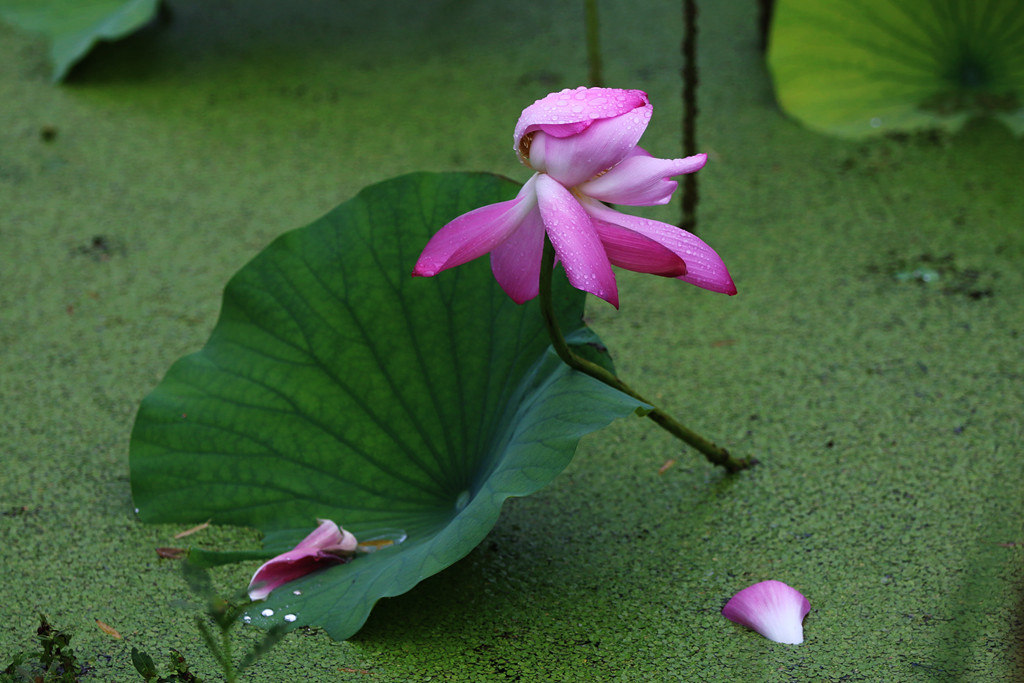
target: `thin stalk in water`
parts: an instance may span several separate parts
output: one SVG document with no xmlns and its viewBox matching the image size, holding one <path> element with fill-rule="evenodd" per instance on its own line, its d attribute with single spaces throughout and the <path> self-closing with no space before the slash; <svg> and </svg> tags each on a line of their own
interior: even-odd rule
<svg viewBox="0 0 1024 683">
<path fill-rule="evenodd" d="M 695 122 L 697 115 L 696 91 L 698 83 L 696 44 L 697 38 L 697 10 L 695 0 L 683 0 L 684 34 L 682 44 L 683 65 L 682 70 L 682 92 L 683 104 L 682 135 L 683 157 L 697 154 Z M 682 220 L 679 227 L 695 234 L 697 221 L 696 214 L 698 199 L 697 174 L 691 173 L 684 176 L 682 182 Z"/>
<path fill-rule="evenodd" d="M 602 59 L 601 57 L 599 29 L 599 18 L 596 0 L 585 0 L 585 17 L 586 41 L 590 87 L 603 87 Z"/>
</svg>

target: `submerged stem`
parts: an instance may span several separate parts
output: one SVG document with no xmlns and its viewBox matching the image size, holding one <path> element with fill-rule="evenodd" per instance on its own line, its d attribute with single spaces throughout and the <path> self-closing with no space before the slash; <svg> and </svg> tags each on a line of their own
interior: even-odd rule
<svg viewBox="0 0 1024 683">
<path fill-rule="evenodd" d="M 640 395 L 610 371 L 573 353 L 561 331 L 553 309 L 551 291 L 554 262 L 554 250 L 550 242 L 545 239 L 539 286 L 539 297 L 542 315 L 555 351 L 562 361 L 575 370 L 582 372 L 628 395 L 653 407 L 646 416 L 667 431 L 704 454 L 707 460 L 713 464 L 724 467 L 728 472 L 735 472 L 752 466 L 756 461 L 749 459 L 736 459 L 726 450 L 684 426 Z"/>
</svg>

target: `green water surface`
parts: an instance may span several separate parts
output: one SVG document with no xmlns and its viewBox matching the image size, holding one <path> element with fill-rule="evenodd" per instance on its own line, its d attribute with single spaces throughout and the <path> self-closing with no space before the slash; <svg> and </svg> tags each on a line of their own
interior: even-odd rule
<svg viewBox="0 0 1024 683">
<path fill-rule="evenodd" d="M 762 465 L 729 478 L 643 420 L 627 419 L 583 441 L 572 466 L 545 491 L 510 503 L 489 538 L 465 559 L 402 597 L 381 601 L 358 636 L 338 644 L 316 629 L 292 633 L 251 671 L 251 681 L 752 680 L 1011 680 L 1022 674 L 1024 365 L 1024 268 L 1024 145 L 995 123 L 977 122 L 955 137 L 925 135 L 851 144 L 806 131 L 778 111 L 758 46 L 755 2 L 701 3 L 699 140 L 710 161 L 700 173 L 700 233 L 725 259 L 741 293 L 730 299 L 666 279 L 620 273 L 621 310 L 594 299 L 587 312 L 627 381 L 688 424 Z M 134 645 L 159 660 L 173 647 L 213 680 L 214 666 L 180 601 L 189 597 L 173 562 L 158 559 L 154 548 L 192 543 L 208 549 L 257 548 L 259 538 L 250 530 L 213 527 L 176 541 L 178 529 L 136 522 L 127 477 L 127 441 L 137 405 L 177 357 L 201 347 L 216 319 L 223 285 L 232 274 L 278 234 L 311 221 L 367 184 L 413 170 L 488 170 L 526 179 L 510 148 L 520 109 L 550 91 L 586 83 L 582 3 L 310 0 L 303 3 L 175 0 L 170 20 L 96 49 L 61 86 L 51 86 L 43 41 L 0 24 L 0 526 L 0 668 L 13 653 L 32 646 L 39 613 L 74 633 L 74 651 L 94 668 L 85 680 L 136 681 L 129 654 Z M 676 3 L 600 3 L 607 84 L 648 91 L 656 113 L 641 144 L 657 156 L 679 156 L 681 10 Z M 719 610 L 733 592 L 769 577 L 786 581 L 810 598 L 803 646 L 777 645 L 720 617 Z M 245 586 L 255 562 L 218 569 L 214 580 L 226 594 Z M 676 222 L 676 203 L 636 213 Z M 122 634 L 117 640 L 96 627 L 97 618 Z"/>
</svg>

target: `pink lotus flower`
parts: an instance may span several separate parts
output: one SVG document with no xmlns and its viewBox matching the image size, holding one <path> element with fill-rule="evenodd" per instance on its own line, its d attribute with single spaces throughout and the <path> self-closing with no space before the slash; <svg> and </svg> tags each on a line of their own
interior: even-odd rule
<svg viewBox="0 0 1024 683">
<path fill-rule="evenodd" d="M 625 205 L 667 204 L 678 184 L 670 177 L 699 170 L 707 162 L 705 153 L 681 159 L 658 159 L 636 146 L 652 115 L 652 107 L 643 91 L 582 87 L 551 94 L 524 109 L 514 133 L 515 150 L 522 162 L 537 171 L 513 200 L 485 206 L 454 219 L 431 238 L 415 265 L 413 276 L 431 276 L 490 252 L 493 273 L 503 290 L 519 304 L 537 296 L 545 232 L 550 240 L 571 284 L 618 306 L 618 293 L 612 264 L 631 270 L 680 279 L 712 291 L 735 295 L 736 288 L 720 256 L 696 236 L 669 224 L 617 212 L 601 202 Z"/>
<path fill-rule="evenodd" d="M 803 642 L 803 634 L 802 621 L 810 609 L 809 601 L 797 590 L 779 581 L 769 580 L 755 584 L 744 589 L 731 598 L 722 610 L 723 617 L 752 629 L 773 641 L 786 644 L 799 644 Z"/>
<path fill-rule="evenodd" d="M 338 527 L 333 521 L 321 519 L 317 528 L 305 538 L 292 550 L 272 558 L 257 569 L 250 582 L 248 593 L 251 600 L 261 600 L 267 597 L 273 590 L 281 585 L 328 566 L 348 562 L 356 551 L 357 541 L 353 534 Z"/>
</svg>

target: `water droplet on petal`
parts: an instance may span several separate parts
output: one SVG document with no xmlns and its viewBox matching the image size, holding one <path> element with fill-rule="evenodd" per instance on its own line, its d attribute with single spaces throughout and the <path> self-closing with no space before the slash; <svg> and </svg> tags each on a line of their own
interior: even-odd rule
<svg viewBox="0 0 1024 683">
<path fill-rule="evenodd" d="M 274 615 L 274 610 L 268 608 L 263 610 L 262 609 L 261 615 L 265 617 L 270 617 Z"/>
<path fill-rule="evenodd" d="M 292 622 L 296 621 L 297 617 L 295 614 L 288 614 L 284 616 L 284 620 L 288 622 Z"/>
<path fill-rule="evenodd" d="M 292 593 L 297 596 L 300 595 L 301 595 L 301 591 L 299 590 L 293 590 Z"/>
</svg>

